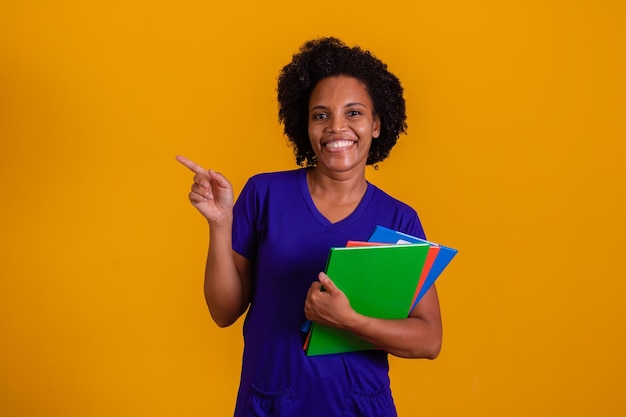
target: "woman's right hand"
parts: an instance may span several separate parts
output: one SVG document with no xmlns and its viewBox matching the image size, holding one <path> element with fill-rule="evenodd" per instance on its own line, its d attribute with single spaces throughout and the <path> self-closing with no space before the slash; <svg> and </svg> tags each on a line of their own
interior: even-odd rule
<svg viewBox="0 0 626 417">
<path fill-rule="evenodd" d="M 207 220 L 211 225 L 222 221 L 223 220 L 231 221 L 234 196 L 232 186 L 228 180 L 222 175 L 212 170 L 207 170 L 194 162 L 182 156 L 176 156 L 176 160 L 194 172 L 193 183 L 189 195 L 189 199 L 192 204 Z"/>
</svg>

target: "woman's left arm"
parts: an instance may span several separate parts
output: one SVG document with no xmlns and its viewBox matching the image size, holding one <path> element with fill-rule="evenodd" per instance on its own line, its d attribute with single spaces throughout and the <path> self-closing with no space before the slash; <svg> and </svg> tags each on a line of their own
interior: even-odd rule
<svg viewBox="0 0 626 417">
<path fill-rule="evenodd" d="M 346 330 L 372 343 L 391 354 L 399 357 L 410 358 L 424 358 L 433 359 L 437 357 L 440 351 L 442 342 L 442 327 L 439 303 L 435 286 L 431 287 L 410 314 L 408 318 L 400 319 L 381 319 L 365 316 L 354 311 L 344 293 L 338 289 L 326 274 L 320 272 L 319 281 L 313 283 L 309 290 L 305 304 L 305 313 L 308 319 L 321 324 Z"/>
</svg>

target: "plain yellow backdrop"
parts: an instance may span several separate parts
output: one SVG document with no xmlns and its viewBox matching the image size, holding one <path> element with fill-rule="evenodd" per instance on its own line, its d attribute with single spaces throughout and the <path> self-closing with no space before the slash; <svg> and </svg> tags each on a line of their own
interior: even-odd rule
<svg viewBox="0 0 626 417">
<path fill-rule="evenodd" d="M 361 2 L 61 1 L 1 2 L 0 11 L 0 416 L 106 417 L 231 415 L 236 393 L 242 344 L 240 321 L 229 329 L 218 329 L 211 321 L 202 297 L 202 274 L 208 227 L 185 199 L 192 176 L 173 159 L 179 153 L 226 174 L 238 192 L 250 174 L 296 167 L 277 121 L 275 91 L 277 73 L 306 39 L 331 34 L 371 50 L 402 79 L 408 104 L 409 130 L 379 170 L 368 169 L 369 180 L 418 210 L 429 238 L 456 247 L 461 252 L 438 282 L 445 330 L 443 351 L 436 361 L 391 359 L 392 384 L 400 416 L 617 416 L 626 414 L 625 268 L 623 262 L 626 164 L 625 9 L 623 1 L 527 1 Z"/>
</svg>

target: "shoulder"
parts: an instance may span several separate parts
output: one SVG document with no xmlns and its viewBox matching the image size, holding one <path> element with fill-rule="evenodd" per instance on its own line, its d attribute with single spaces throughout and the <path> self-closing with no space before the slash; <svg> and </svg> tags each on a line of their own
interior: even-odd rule
<svg viewBox="0 0 626 417">
<path fill-rule="evenodd" d="M 372 200 L 374 204 L 391 209 L 406 213 L 407 215 L 416 216 L 417 214 L 416 210 L 409 205 L 390 195 L 384 191 L 373 184 L 369 182 L 369 185 L 372 189 Z"/>
<path fill-rule="evenodd" d="M 284 171 L 268 172 L 256 174 L 249 178 L 248 182 L 258 186 L 266 186 L 276 184 L 280 184 L 285 182 L 296 181 L 304 174 L 305 170 L 304 168 Z"/>
<path fill-rule="evenodd" d="M 297 169 L 284 171 L 268 172 L 256 174 L 248 179 L 241 192 L 241 196 L 251 195 L 256 195 L 260 196 L 281 193 L 293 193 L 296 188 L 300 187 L 301 178 L 305 178 L 305 169 Z"/>
<path fill-rule="evenodd" d="M 414 236 L 425 239 L 425 234 L 419 216 L 414 208 L 392 196 L 370 183 L 372 190 L 372 197 L 368 209 L 372 211 L 377 217 L 377 224 L 389 228 Z"/>
</svg>

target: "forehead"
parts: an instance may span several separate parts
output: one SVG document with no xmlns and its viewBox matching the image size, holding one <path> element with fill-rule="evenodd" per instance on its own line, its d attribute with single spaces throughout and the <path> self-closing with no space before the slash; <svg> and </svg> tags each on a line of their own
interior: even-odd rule
<svg viewBox="0 0 626 417">
<path fill-rule="evenodd" d="M 371 106 L 372 101 L 365 84 L 358 79 L 350 76 L 339 75 L 328 77 L 320 81 L 314 88 L 311 93 L 310 100 L 310 104 L 328 101 L 335 101 L 358 102 L 365 105 Z"/>
</svg>

